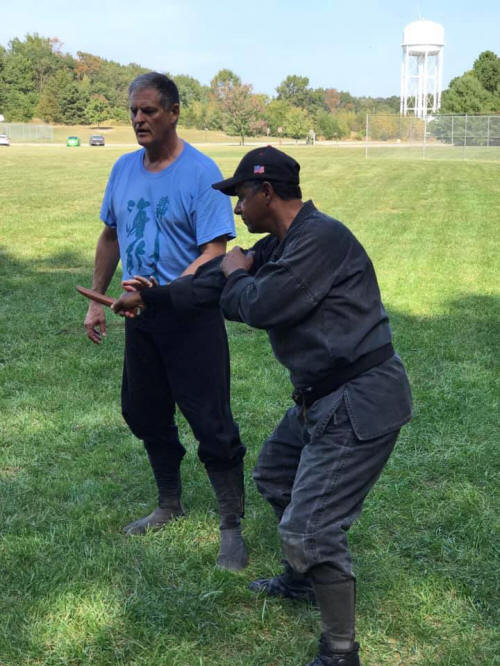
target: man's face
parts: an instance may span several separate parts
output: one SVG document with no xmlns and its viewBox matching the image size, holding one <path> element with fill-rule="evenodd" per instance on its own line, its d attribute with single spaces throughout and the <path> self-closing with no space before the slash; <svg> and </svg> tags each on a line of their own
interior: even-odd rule
<svg viewBox="0 0 500 666">
<path fill-rule="evenodd" d="M 234 211 L 235 215 L 240 215 L 244 223 L 247 227 L 250 233 L 262 233 L 270 231 L 266 223 L 268 211 L 266 204 L 266 200 L 265 185 L 256 189 L 254 187 L 246 185 L 236 186 L 236 192 L 238 199 Z"/>
<path fill-rule="evenodd" d="M 129 98 L 129 102 L 131 121 L 139 144 L 147 148 L 151 146 L 160 145 L 166 141 L 175 130 L 176 123 L 179 115 L 179 104 L 173 104 L 169 110 L 165 110 L 161 105 L 158 91 L 153 88 L 144 88 L 136 91 L 131 94 Z"/>
</svg>

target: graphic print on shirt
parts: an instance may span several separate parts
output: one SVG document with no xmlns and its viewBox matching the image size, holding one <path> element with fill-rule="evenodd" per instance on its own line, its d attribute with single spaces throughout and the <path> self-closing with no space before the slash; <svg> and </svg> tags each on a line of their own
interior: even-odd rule
<svg viewBox="0 0 500 666">
<path fill-rule="evenodd" d="M 146 210 L 151 204 L 142 198 L 137 203 L 132 200 L 128 200 L 127 208 L 128 212 L 132 214 L 136 208 L 136 213 L 131 223 L 126 225 L 126 231 L 127 235 L 130 240 L 125 250 L 127 257 L 127 270 L 129 274 L 140 273 L 143 265 L 142 257 L 145 253 L 145 246 L 144 235 L 145 227 L 149 220 Z"/>
<path fill-rule="evenodd" d="M 161 223 L 169 207 L 169 200 L 168 196 L 162 196 L 158 202 L 155 212 L 155 217 L 156 229 L 152 259 L 153 264 L 152 267 L 152 275 L 157 279 L 159 278 L 158 273 L 158 264 L 160 257 L 160 245 Z"/>
<path fill-rule="evenodd" d="M 160 198 L 155 210 L 154 217 L 155 231 L 153 245 L 153 251 L 151 257 L 151 266 L 146 269 L 146 264 L 143 264 L 143 259 L 146 252 L 145 229 L 147 224 L 152 222 L 148 214 L 147 209 L 151 206 L 150 202 L 145 200 L 141 197 L 137 203 L 133 200 L 128 200 L 127 209 L 130 214 L 134 214 L 133 220 L 126 224 L 126 232 L 129 241 L 125 250 L 127 258 L 127 270 L 129 274 L 137 273 L 141 274 L 145 273 L 158 279 L 158 264 L 160 260 L 160 246 L 161 222 L 167 212 L 169 205 L 169 198 L 166 196 Z"/>
</svg>

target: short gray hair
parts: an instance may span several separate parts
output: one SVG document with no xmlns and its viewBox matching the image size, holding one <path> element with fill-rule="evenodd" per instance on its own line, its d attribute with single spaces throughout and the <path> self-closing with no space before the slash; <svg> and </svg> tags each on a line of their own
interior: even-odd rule
<svg viewBox="0 0 500 666">
<path fill-rule="evenodd" d="M 137 76 L 129 86 L 129 97 L 138 90 L 149 89 L 155 89 L 158 93 L 161 105 L 165 110 L 169 110 L 173 104 L 179 103 L 179 93 L 176 85 L 174 81 L 168 77 L 157 72 L 151 72 Z"/>
</svg>

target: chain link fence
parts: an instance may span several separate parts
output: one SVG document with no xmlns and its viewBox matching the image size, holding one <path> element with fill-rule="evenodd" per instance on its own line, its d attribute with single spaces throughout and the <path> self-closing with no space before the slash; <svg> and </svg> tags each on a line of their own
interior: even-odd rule
<svg viewBox="0 0 500 666">
<path fill-rule="evenodd" d="M 388 115 L 376 115 L 368 114 L 366 118 L 365 143 L 365 158 L 388 157 L 406 159 L 461 159 L 495 161 L 500 161 L 500 115 L 450 115 L 438 114 L 421 118 L 410 116 Z"/>
<path fill-rule="evenodd" d="M 0 134 L 6 134 L 12 141 L 21 141 L 38 142 L 52 141 L 53 137 L 53 129 L 50 125 L 42 124 L 14 123 L 1 122 L 0 125 Z"/>
</svg>

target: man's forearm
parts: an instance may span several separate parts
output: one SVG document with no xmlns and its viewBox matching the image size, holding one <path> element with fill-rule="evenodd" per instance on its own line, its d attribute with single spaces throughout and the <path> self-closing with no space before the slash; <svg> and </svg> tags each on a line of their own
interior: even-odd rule
<svg viewBox="0 0 500 666">
<path fill-rule="evenodd" d="M 117 238 L 110 232 L 103 232 L 98 240 L 96 249 L 94 270 L 92 288 L 101 293 L 105 293 L 110 283 L 116 269 L 119 259 L 119 247 Z"/>
</svg>

